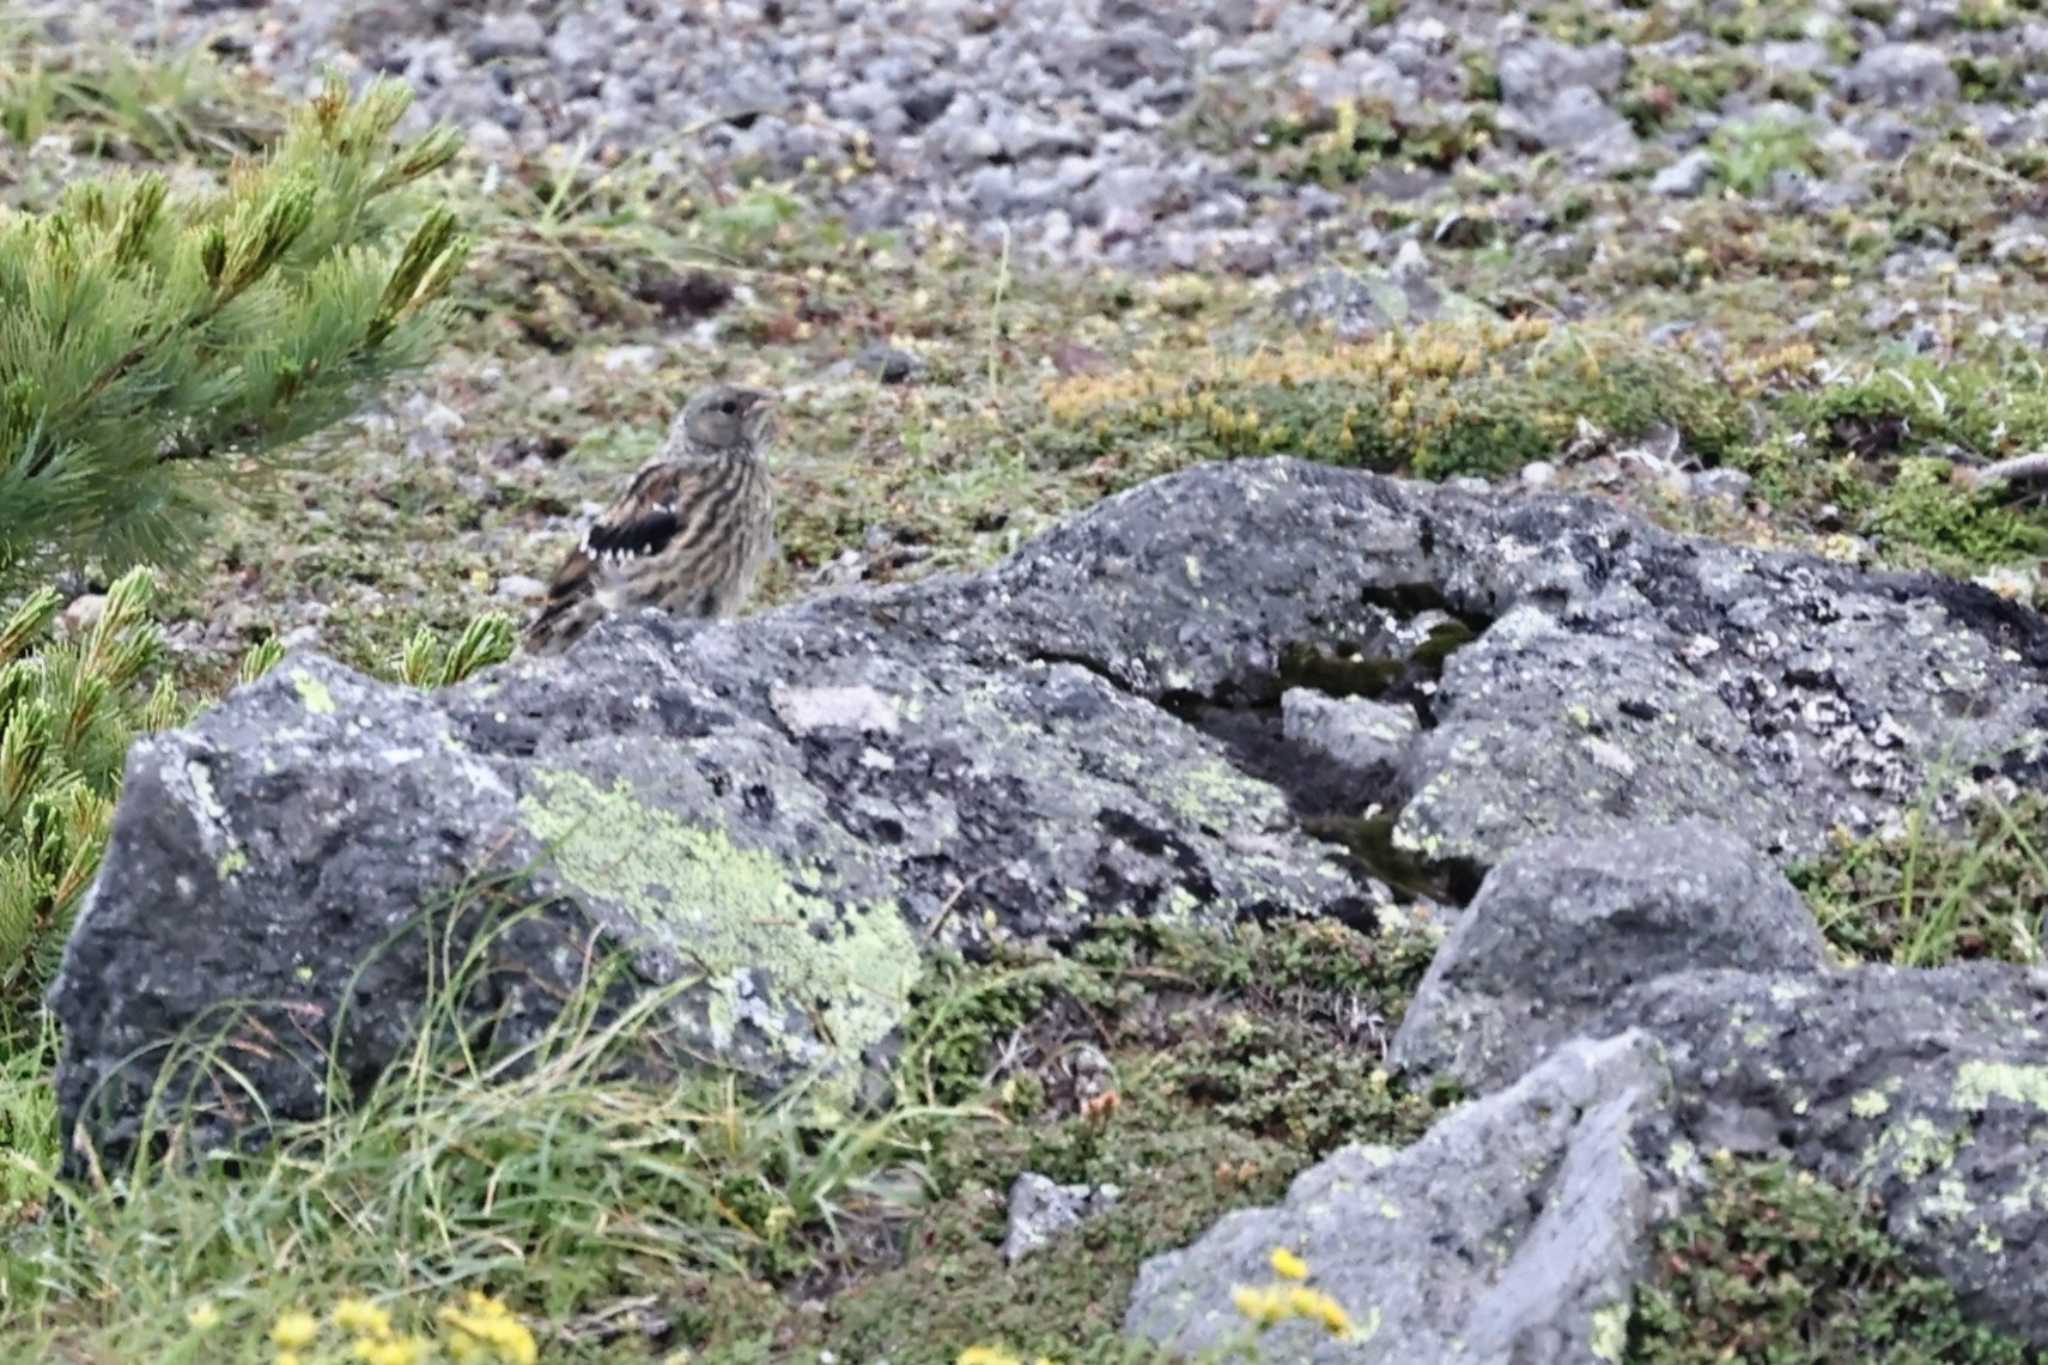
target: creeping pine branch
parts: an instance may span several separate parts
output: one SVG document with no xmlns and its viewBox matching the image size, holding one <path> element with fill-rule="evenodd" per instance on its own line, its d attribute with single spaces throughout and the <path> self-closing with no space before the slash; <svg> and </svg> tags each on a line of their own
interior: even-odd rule
<svg viewBox="0 0 2048 1365">
<path fill-rule="evenodd" d="M 2016 482 L 2048 478 L 2048 451 L 2040 451 L 1993 464 L 1975 472 L 1973 481 L 1979 485 L 2004 481 Z"/>
</svg>

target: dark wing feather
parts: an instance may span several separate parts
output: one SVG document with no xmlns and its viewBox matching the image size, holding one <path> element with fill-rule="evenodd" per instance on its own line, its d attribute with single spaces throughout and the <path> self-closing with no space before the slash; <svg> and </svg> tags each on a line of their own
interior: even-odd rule
<svg viewBox="0 0 2048 1365">
<path fill-rule="evenodd" d="M 599 561 L 624 559 L 657 553 L 669 543 L 680 528 L 681 522 L 672 506 L 658 504 L 643 508 L 621 520 L 598 522 L 591 527 L 582 545 L 584 553 Z"/>
<path fill-rule="evenodd" d="M 662 552 L 685 528 L 693 513 L 720 481 L 713 466 L 659 462 L 642 469 L 625 492 L 591 525 L 581 544 L 567 556 L 551 580 L 541 610 L 527 630 L 530 645 L 544 647 L 559 633 L 563 643 L 588 627 L 590 620 L 577 609 L 593 597 L 604 568 Z"/>
</svg>

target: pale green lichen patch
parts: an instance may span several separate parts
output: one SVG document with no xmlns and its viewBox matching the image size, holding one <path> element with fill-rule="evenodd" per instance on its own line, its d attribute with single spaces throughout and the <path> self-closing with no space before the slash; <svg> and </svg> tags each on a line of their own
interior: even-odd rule
<svg viewBox="0 0 2048 1365">
<path fill-rule="evenodd" d="M 830 884 L 818 869 L 790 867 L 772 853 L 738 847 L 723 829 L 695 825 L 647 804 L 623 782 L 606 791 L 577 773 L 543 770 L 520 805 L 523 822 L 552 850 L 554 871 L 575 890 L 628 912 L 659 936 L 672 940 L 707 977 L 710 1043 L 728 1049 L 744 1024 L 759 1030 L 785 1059 L 808 1066 L 825 1060 L 835 1088 L 851 1082 L 863 1051 L 883 1039 L 900 1020 L 921 967 L 918 945 L 895 904 L 887 902 L 847 906 L 798 886 Z"/>
<path fill-rule="evenodd" d="M 1618 1362 L 1626 1345 L 1628 1327 L 1630 1316 L 1630 1305 L 1624 1301 L 1595 1311 L 1592 1316 L 1592 1330 L 1590 1347 L 1595 1357 L 1603 1361 Z"/>
<path fill-rule="evenodd" d="M 332 715 L 336 707 L 332 694 L 322 680 L 300 669 L 293 669 L 292 682 L 302 701 L 309 711 L 319 715 Z"/>
<path fill-rule="evenodd" d="M 1857 1118 L 1872 1119 L 1882 1116 L 1889 1110 L 1890 1105 L 1887 1097 L 1875 1088 L 1864 1091 L 1851 1098 L 1850 1110 Z"/>
<path fill-rule="evenodd" d="M 1278 816 L 1283 804 L 1275 789 L 1249 778 L 1223 762 L 1195 766 L 1171 773 L 1167 801 L 1174 813 L 1191 824 L 1216 828 L 1231 828 L 1243 821 L 1249 812 Z"/>
<path fill-rule="evenodd" d="M 1962 1137 L 1958 1133 L 1941 1129 L 1925 1116 L 1918 1116 L 1883 1132 L 1864 1156 L 1865 1169 L 1877 1170 L 1891 1167 L 1904 1179 L 1914 1180 L 1932 1170 L 1945 1169 L 1951 1164 Z"/>
<path fill-rule="evenodd" d="M 1971 1060 L 1958 1069 L 1952 1092 L 1954 1105 L 1972 1111 L 1983 1110 L 1993 1098 L 2029 1105 L 2037 1109 L 2048 1110 L 2048 1067 Z"/>
</svg>

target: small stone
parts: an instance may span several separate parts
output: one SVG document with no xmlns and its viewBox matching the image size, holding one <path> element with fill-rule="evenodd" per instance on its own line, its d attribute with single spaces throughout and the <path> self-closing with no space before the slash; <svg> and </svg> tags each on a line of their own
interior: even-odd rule
<svg viewBox="0 0 2048 1365">
<path fill-rule="evenodd" d="M 61 616 L 62 623 L 67 630 L 76 633 L 84 632 L 95 626 L 104 614 L 108 599 L 102 594 L 86 594 L 76 598 L 66 607 Z"/>
<path fill-rule="evenodd" d="M 914 353 L 879 342 L 864 348 L 856 358 L 855 365 L 858 371 L 886 385 L 904 384 L 925 367 L 922 359 Z"/>
<path fill-rule="evenodd" d="M 1692 474 L 1690 481 L 1690 494 L 1697 499 L 1739 504 L 1746 496 L 1753 482 L 1752 476 L 1742 470 L 1730 468 L 1716 468 Z"/>
<path fill-rule="evenodd" d="M 1412 708 L 1360 698 L 1333 698 L 1307 688 L 1292 688 L 1281 695 L 1283 735 L 1287 740 L 1339 765 L 1366 773 L 1391 772 L 1397 767 L 1410 739 L 1421 729 Z"/>
<path fill-rule="evenodd" d="M 1014 1181 L 1009 1198 L 1009 1223 L 1002 1254 L 1009 1265 L 1053 1243 L 1060 1235 L 1115 1204 L 1121 1193 L 1117 1186 L 1080 1184 L 1060 1185 L 1040 1173 L 1026 1171 Z"/>
<path fill-rule="evenodd" d="M 1546 461 L 1534 461 L 1522 467 L 1519 473 L 1520 480 L 1525 487 L 1536 489 L 1549 488 L 1558 481 L 1558 469 L 1553 463 Z"/>
<path fill-rule="evenodd" d="M 489 17 L 470 41 L 467 53 L 473 62 L 482 63 L 509 57 L 539 57 L 546 51 L 547 39 L 545 29 L 540 19 L 532 15 L 516 13 Z"/>
<path fill-rule="evenodd" d="M 650 372 L 658 366 L 662 352 L 659 346 L 645 344 L 615 346 L 603 353 L 600 362 L 602 368 L 608 373 L 627 371 L 642 373 Z"/>
<path fill-rule="evenodd" d="M 1931 103 L 1956 101 L 1960 94 L 1960 82 L 1941 48 L 1925 43 L 1888 43 L 1867 50 L 1843 79 L 1841 89 L 1849 100 L 1893 107 L 1924 108 Z"/>
<path fill-rule="evenodd" d="M 497 596 L 520 601 L 536 600 L 546 592 L 546 584 L 539 579 L 526 575 L 513 574 L 499 578 L 494 589 Z"/>
<path fill-rule="evenodd" d="M 1650 188 L 1654 193 L 1675 198 L 1695 198 L 1705 190 L 1714 173 L 1715 157 L 1705 150 L 1694 150 L 1655 174 L 1650 181 Z"/>
</svg>

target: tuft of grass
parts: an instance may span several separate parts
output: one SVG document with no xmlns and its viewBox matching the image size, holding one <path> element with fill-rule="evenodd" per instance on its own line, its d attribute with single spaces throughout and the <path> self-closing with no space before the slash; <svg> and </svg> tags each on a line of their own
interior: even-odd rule
<svg viewBox="0 0 2048 1365">
<path fill-rule="evenodd" d="M 1740 123 L 1717 130 L 1710 143 L 1717 179 L 1735 192 L 1749 197 L 1768 193 L 1776 176 L 1785 170 L 1817 173 L 1824 169 L 1812 127 L 1803 121 L 1766 118 Z"/>
<path fill-rule="evenodd" d="M 2029 792 L 2010 804 L 1983 800 L 1966 831 L 1949 835 L 1936 830 L 1925 803 L 1910 813 L 1900 835 L 1838 841 L 1829 857 L 1792 870 L 1792 878 L 1813 908 L 1828 942 L 1852 961 L 1929 967 L 1959 960 L 1991 959 L 2038 966 L 2048 902 L 2048 801 Z"/>
<path fill-rule="evenodd" d="M 229 74 L 202 47 L 142 57 L 118 37 L 102 33 L 94 40 L 52 45 L 30 23 L 0 20 L 0 136 L 26 147 L 51 134 L 62 136 L 74 154 L 127 161 L 189 161 L 217 168 L 271 143 L 284 131 L 284 122 L 276 103 Z"/>
<path fill-rule="evenodd" d="M 1853 1360 L 1909 1365 L 1938 1360 L 1963 1365 L 2019 1365 L 2036 1357 L 2027 1344 L 1967 1322 L 1946 1282 L 1914 1272 L 1883 1231 L 1882 1211 L 1874 1199 L 1836 1188 L 1782 1162 L 1739 1162 L 1723 1154 L 1710 1165 L 1711 1184 L 1699 1208 L 1671 1222 L 1659 1234 L 1654 1279 L 1637 1289 L 1623 1359 L 1629 1365 L 1701 1365 L 1732 1360 L 1767 1360 L 1776 1365 L 1826 1365 Z"/>
<path fill-rule="evenodd" d="M 42 1171 L 39 1198 L 63 1210 L 14 1237 L 0 1258 L 0 1350 L 7 1358 L 186 1359 L 203 1318 L 208 1342 L 248 1341 L 243 1360 L 281 1318 L 344 1295 L 388 1305 L 413 1326 L 456 1289 L 488 1290 L 551 1325 L 538 1333 L 553 1346 L 575 1344 L 568 1320 L 627 1298 L 691 1300 L 715 1280 L 729 1294 L 812 1265 L 863 1227 L 891 1225 L 920 1204 L 928 1131 L 971 1115 L 910 1106 L 821 1128 L 802 1086 L 768 1099 L 748 1099 L 739 1079 L 694 1069 L 679 1080 L 651 1062 L 668 993 L 647 993 L 621 1006 L 611 967 L 600 967 L 539 1035 L 515 1047 L 488 1050 L 474 1032 L 493 934 L 449 953 L 444 984 L 424 1006 L 411 1051 L 357 1102 L 339 1082 L 327 1116 L 280 1129 L 264 1151 L 138 1163 L 75 1188 Z M 458 915 L 485 890 L 473 887 L 450 911 Z"/>
</svg>

